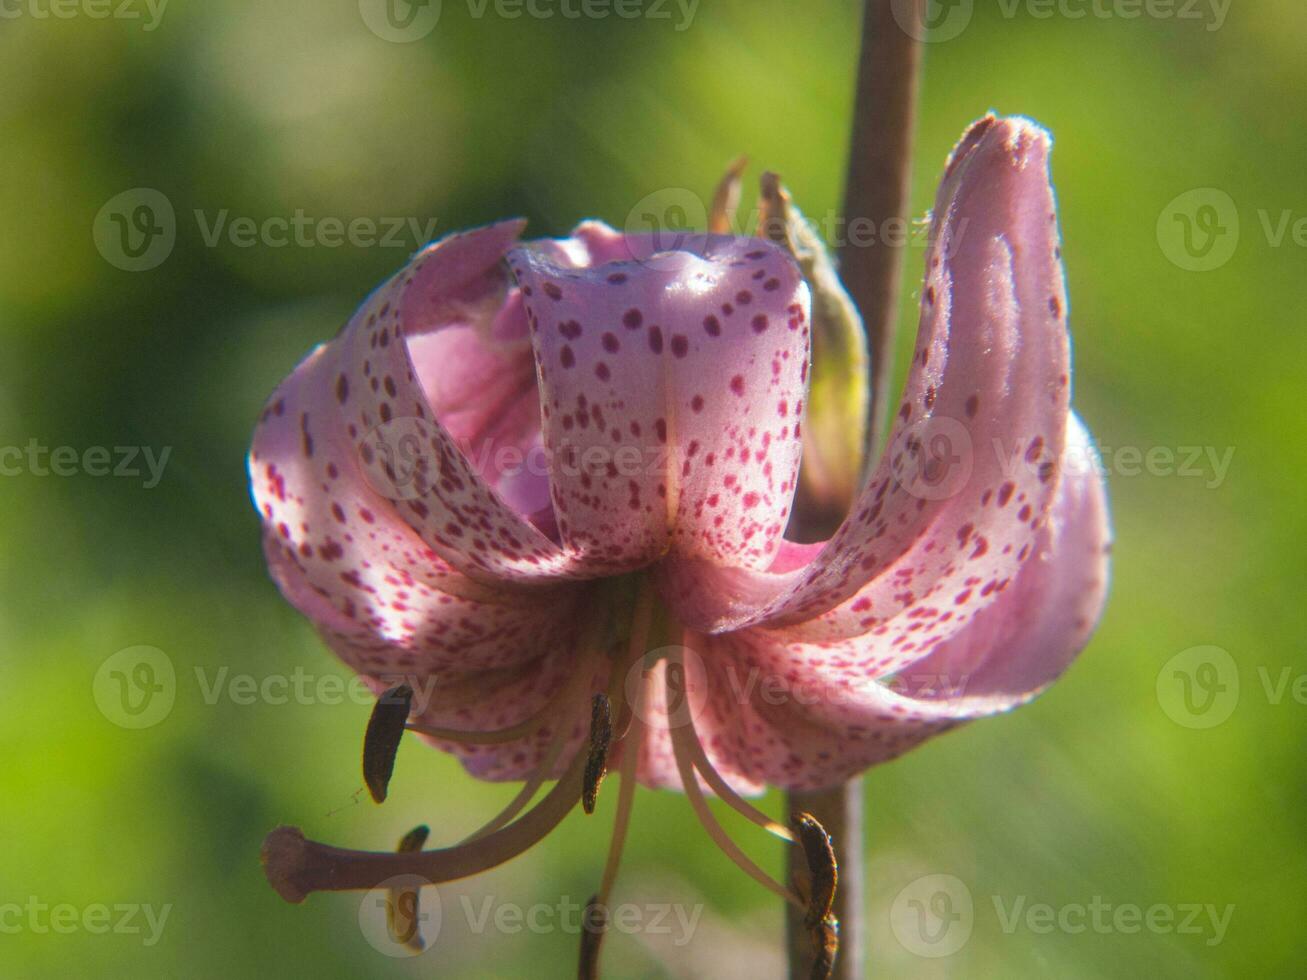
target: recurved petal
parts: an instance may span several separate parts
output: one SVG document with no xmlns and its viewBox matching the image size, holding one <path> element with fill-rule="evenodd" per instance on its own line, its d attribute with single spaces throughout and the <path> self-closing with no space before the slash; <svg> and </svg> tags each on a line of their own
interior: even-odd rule
<svg viewBox="0 0 1307 980">
<path fill-rule="evenodd" d="M 664 591 L 686 622 L 707 631 L 811 622 L 811 636 L 825 640 L 858 635 L 901 614 L 948 607 L 952 617 L 936 626 L 940 639 L 959 628 L 1004 591 L 1033 547 L 1051 501 L 1064 442 L 1069 395 L 1069 361 L 1066 312 L 1055 203 L 1048 173 L 1049 136 L 1028 120 L 987 118 L 974 125 L 954 152 L 937 199 L 922 300 L 922 320 L 907 387 L 885 453 L 840 529 L 808 565 L 788 572 L 762 574 L 673 559 L 663 570 Z"/>
<path fill-rule="evenodd" d="M 287 600 L 309 619 L 356 671 L 377 676 L 403 677 L 500 670 L 540 660 L 544 639 L 553 636 L 575 613 L 577 594 L 573 588 L 534 592 L 527 595 L 494 592 L 446 568 L 434 554 L 423 555 L 420 544 L 406 556 L 400 552 L 406 537 L 379 529 L 372 541 L 387 539 L 392 545 L 373 559 L 357 557 L 347 531 L 342 532 L 343 547 L 351 549 L 330 563 L 302 551 L 275 531 L 265 534 L 265 550 L 271 574 Z"/>
<path fill-rule="evenodd" d="M 1069 417 L 1067 445 L 1058 493 L 1047 523 L 1033 551 L 1009 589 L 962 630 L 906 669 L 926 677 L 951 677 L 967 698 L 1001 700 L 1009 707 L 1034 696 L 1058 677 L 1088 641 L 1102 612 L 1108 590 L 1111 529 L 1101 463 L 1079 418 Z"/>
<path fill-rule="evenodd" d="M 1107 590 L 1110 535 L 1105 493 L 1096 458 L 1082 427 L 1073 419 L 1065 466 L 1050 516 L 1012 585 L 949 640 L 932 645 L 915 637 L 911 620 L 898 619 L 859 638 L 828 644 L 794 641 L 787 630 L 756 628 L 707 639 L 715 660 L 732 662 L 729 669 L 751 681 L 733 684 L 739 713 L 733 727 L 746 736 L 729 744 L 738 755 L 728 767 L 757 780 L 798 790 L 833 785 L 872 765 L 896 757 L 927 738 L 969 720 L 1006 711 L 1035 697 L 1059 676 L 1088 640 L 1101 612 Z M 904 651 L 914 639 L 922 645 Z"/>
<path fill-rule="evenodd" d="M 550 459 L 553 500 L 562 540 L 591 566 L 618 572 L 647 563 L 669 551 L 707 561 L 763 569 L 774 559 L 789 512 L 801 447 L 800 424 L 809 345 L 808 292 L 793 261 L 775 245 L 757 240 L 704 235 L 700 252 L 677 251 L 589 267 L 568 266 L 540 248 L 518 249 L 509 255 L 526 301 L 539 372 L 545 446 Z"/>
<path fill-rule="evenodd" d="M 361 560 L 381 564 L 393 558 L 379 552 L 402 526 L 412 530 L 437 562 L 421 559 L 436 568 L 454 569 L 488 584 L 547 582 L 576 573 L 567 555 L 486 481 L 434 414 L 410 354 L 409 340 L 437 330 L 460 331 L 491 316 L 504 300 L 508 286 L 501 256 L 520 232 L 520 222 L 507 222 L 445 239 L 422 250 L 409 265 L 368 299 L 337 338 L 315 350 L 275 392 L 257 430 L 250 457 L 254 496 L 270 527 L 286 526 L 293 543 L 340 556 L 348 542 L 352 547 L 341 571 L 357 570 Z M 344 543 L 334 505 L 344 512 L 353 540 Z M 469 365 L 445 365 L 446 371 L 482 370 L 485 360 Z M 509 437 L 528 438 L 522 421 Z M 304 511 L 316 512 L 308 530 Z M 491 388 L 504 379 L 481 379 Z M 514 389 L 508 385 L 504 398 L 512 400 Z"/>
<path fill-rule="evenodd" d="M 431 549 L 362 475 L 352 441 L 337 406 L 338 394 L 324 379 L 337 377 L 338 348 L 327 344 L 313 353 L 280 387 L 259 426 L 249 460 L 252 493 L 263 520 L 269 569 L 287 599 L 321 629 L 369 652 L 370 660 L 355 665 L 364 670 L 421 668 L 431 670 L 500 668 L 540 655 L 532 646 L 532 637 L 567 611 L 578 586 L 561 582 L 557 588 L 524 592 L 470 580 Z"/>
</svg>

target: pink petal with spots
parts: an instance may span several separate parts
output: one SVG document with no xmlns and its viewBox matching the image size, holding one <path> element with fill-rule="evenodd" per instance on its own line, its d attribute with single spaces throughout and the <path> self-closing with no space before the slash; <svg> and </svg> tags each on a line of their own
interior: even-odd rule
<svg viewBox="0 0 1307 980">
<path fill-rule="evenodd" d="M 520 365 L 521 325 L 513 325 L 502 253 L 517 239 L 521 222 L 506 222 L 442 240 L 425 249 L 401 272 L 368 299 L 339 336 L 310 355 L 272 397 L 273 407 L 256 433 L 251 459 L 257 500 L 261 478 L 282 511 L 278 493 L 289 493 L 301 507 L 325 507 L 324 494 L 345 492 L 368 503 L 370 512 L 389 527 L 398 517 L 442 564 L 485 582 L 543 583 L 578 574 L 573 561 L 548 535 L 550 519 L 537 526 L 496 491 L 498 486 L 524 509 L 542 496 L 541 488 L 510 486 L 492 469 L 479 472 L 432 410 L 424 386 L 441 396 L 474 391 L 474 380 L 501 395 L 506 414 L 498 418 L 471 409 L 450 419 L 465 440 L 478 432 L 491 448 L 526 443 L 532 438 L 529 399 Z M 441 364 L 433 359 L 443 349 L 474 355 L 470 364 Z M 326 467 L 334 468 L 338 489 L 323 489 Z M 418 345 L 423 377 L 410 354 L 410 341 Z M 297 525 L 274 513 L 271 524 Z M 270 467 L 285 487 L 265 477 Z M 514 362 L 514 330 L 519 353 Z"/>
<path fill-rule="evenodd" d="M 427 574 L 428 584 L 404 567 L 381 560 L 361 562 L 357 568 L 334 577 L 316 558 L 307 559 L 277 534 L 267 534 L 264 543 L 270 571 L 286 599 L 308 618 L 351 667 L 362 673 L 402 676 L 501 669 L 539 660 L 544 637 L 550 636 L 575 616 L 576 592 L 570 588 L 530 595 L 488 594 L 484 588 L 454 572 L 441 579 Z"/>
<path fill-rule="evenodd" d="M 1026 120 L 987 118 L 975 124 L 955 150 L 937 199 L 922 302 L 922 321 L 905 395 L 884 455 L 840 529 L 808 566 L 774 575 L 675 560 L 663 570 L 664 591 L 686 623 L 714 632 L 756 624 L 793 625 L 802 638 L 826 642 L 860 635 L 905 613 L 923 616 L 932 642 L 948 638 L 1009 586 L 1040 530 L 1056 484 L 1056 462 L 1062 455 L 1069 398 L 1069 361 L 1065 297 L 1053 193 L 1048 176 L 1049 136 Z"/>
<path fill-rule="evenodd" d="M 774 559 L 789 512 L 801 449 L 799 430 L 808 359 L 808 290 L 790 257 L 771 244 L 754 239 L 704 236 L 702 253 L 668 252 L 642 262 L 615 262 L 583 269 L 559 264 L 535 249 L 516 249 L 509 257 L 526 299 L 540 377 L 544 440 L 552 461 L 551 483 L 561 539 L 590 565 L 618 572 L 646 564 L 668 552 L 750 568 L 766 568 Z"/>
<path fill-rule="evenodd" d="M 997 699 L 1005 708 L 1031 698 L 1058 678 L 1089 639 L 1102 611 L 1108 589 L 1111 531 L 1101 464 L 1082 422 L 1073 414 L 1069 419 L 1064 471 L 1050 516 L 1033 551 L 1010 588 L 966 628 L 909 668 L 927 675 L 954 677 L 968 699 Z"/>
<path fill-rule="evenodd" d="M 517 512 L 532 518 L 548 535 L 554 532 L 547 473 L 539 463 L 541 449 L 540 412 L 533 353 L 527 333 L 527 321 L 519 290 L 513 288 L 495 318 L 449 323 L 436 330 L 409 337 L 409 352 L 429 406 L 479 476 Z"/>
<path fill-rule="evenodd" d="M 729 743 L 738 754 L 730 768 L 754 780 L 797 790 L 834 785 L 874 764 L 892 759 L 928 738 L 965 721 L 1002 712 L 1029 701 L 1054 681 L 1087 643 L 1103 607 L 1107 590 L 1110 537 L 1105 491 L 1092 447 L 1079 421 L 1071 417 L 1066 464 L 1049 517 L 1011 587 L 967 623 L 967 627 L 923 656 L 901 658 L 884 633 L 874 632 L 857 640 L 825 645 L 789 641 L 786 630 L 753 628 L 709 640 L 709 655 L 754 682 L 733 687 L 750 694 L 737 700 L 738 712 L 731 729 L 742 736 Z M 895 622 L 888 634 L 906 624 Z"/>
<path fill-rule="evenodd" d="M 470 580 L 429 547 L 362 475 L 334 385 L 322 381 L 339 377 L 339 347 L 321 346 L 282 384 L 257 428 L 249 462 L 253 497 L 263 519 L 269 569 L 288 600 L 324 631 L 368 652 L 369 661 L 355 664 L 365 671 L 387 667 L 401 672 L 415 666 L 428 670 L 495 669 L 540 656 L 532 640 L 554 621 L 567 616 L 576 585 L 525 594 Z"/>
<path fill-rule="evenodd" d="M 476 745 L 418 735 L 423 741 L 458 758 L 470 775 L 488 781 L 522 780 L 532 775 L 544 760 L 558 725 L 565 726 L 564 744 L 547 773 L 556 779 L 579 752 L 584 750 L 590 727 L 590 698 L 604 686 L 604 674 L 597 671 L 571 702 L 554 702 L 577 670 L 578 617 L 574 608 L 570 620 L 558 617 L 539 621 L 539 632 L 524 646 L 534 657 L 510 667 L 486 670 L 473 668 L 467 672 L 430 674 L 403 672 L 415 692 L 412 720 L 430 727 L 482 732 L 502 730 L 543 715 L 544 724 L 532 734 L 505 743 Z M 391 686 L 387 676 L 366 665 L 367 653 L 328 635 L 327 640 L 340 657 L 364 674 L 377 694 Z"/>
</svg>

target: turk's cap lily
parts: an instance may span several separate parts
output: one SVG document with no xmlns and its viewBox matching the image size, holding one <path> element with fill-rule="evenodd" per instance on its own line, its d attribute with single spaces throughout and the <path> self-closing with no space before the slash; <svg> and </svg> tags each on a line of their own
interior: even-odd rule
<svg viewBox="0 0 1307 980">
<path fill-rule="evenodd" d="M 482 849 L 422 852 L 429 881 L 460 877 L 510 857 L 556 824 L 612 765 L 622 772 L 621 827 L 634 783 L 683 788 L 713 836 L 729 850 L 702 799 L 710 791 L 781 836 L 795 838 L 739 797 L 773 787 L 827 788 L 967 720 L 1004 711 L 1035 696 L 1061 673 L 1092 633 L 1106 593 L 1109 532 L 1104 490 L 1088 434 L 1071 410 L 1067 307 L 1046 132 L 1024 119 L 987 117 L 971 127 L 951 156 L 934 207 L 912 369 L 883 452 L 829 541 L 800 545 L 784 537 L 799 476 L 812 343 L 810 287 L 787 249 L 767 240 L 717 234 L 697 236 L 694 250 L 658 251 L 659 243 L 586 221 L 566 239 L 521 242 L 522 222 L 504 222 L 434 242 L 370 297 L 336 338 L 313 351 L 275 393 L 256 431 L 249 468 L 273 578 L 337 653 L 381 692 L 403 676 L 416 692 L 409 725 L 485 780 L 526 780 L 522 795 L 483 832 Z M 311 873 L 302 835 L 284 828 L 269 839 L 277 886 L 292 899 L 318 887 L 367 887 L 403 861 L 382 855 Z M 559 781 L 533 811 L 517 816 L 545 779 Z"/>
<path fill-rule="evenodd" d="M 435 242 L 369 299 L 337 338 L 314 351 L 274 395 L 257 431 L 249 464 L 273 573 L 289 600 L 314 621 L 335 651 L 363 675 L 439 678 L 419 720 L 433 728 L 502 729 L 536 716 L 584 664 L 583 633 L 613 633 L 613 582 L 645 577 L 678 627 L 691 632 L 694 667 L 711 696 L 695 721 L 711 761 L 740 788 L 828 786 L 959 721 L 1024 702 L 1059 674 L 1094 626 L 1106 584 L 1107 519 L 1097 467 L 1059 463 L 1093 459 L 1087 436 L 1070 411 L 1066 304 L 1045 132 L 1019 119 L 980 121 L 955 149 L 935 206 L 916 351 L 888 447 L 835 536 L 821 545 L 794 545 L 783 537 L 797 480 L 809 361 L 808 288 L 782 249 L 758 239 L 705 235 L 697 254 L 673 251 L 648 262 L 650 244 L 587 221 L 569 239 L 518 244 L 521 222 L 506 222 Z M 544 730 L 495 747 L 442 741 L 483 778 L 522 779 L 539 766 L 551 734 Z M 638 774 L 649 785 L 678 784 L 664 739 L 652 738 Z M 749 677 L 781 679 L 797 696 L 771 697 Z M 574 716 L 574 742 L 584 740 L 585 710 Z"/>
</svg>

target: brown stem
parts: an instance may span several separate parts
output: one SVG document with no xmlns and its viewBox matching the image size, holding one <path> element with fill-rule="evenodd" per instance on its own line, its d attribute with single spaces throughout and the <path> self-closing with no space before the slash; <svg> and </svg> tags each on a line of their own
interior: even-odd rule
<svg viewBox="0 0 1307 980">
<path fill-rule="evenodd" d="M 921 43 L 899 25 L 895 12 L 924 24 L 924 1 L 866 0 L 844 203 L 844 228 L 849 229 L 855 220 L 875 230 L 869 243 L 854 244 L 848 234 L 839 251 L 841 279 L 861 314 L 869 337 L 872 392 L 867 467 L 874 466 L 888 407 L 900 281 L 908 230 L 904 224 L 901 235 L 891 222 L 907 220 Z"/>
<path fill-rule="evenodd" d="M 868 330 L 872 377 L 866 467 L 874 467 L 887 417 L 900 281 L 907 235 L 886 234 L 890 220 L 907 221 L 921 45 L 896 19 L 893 0 L 865 0 L 861 50 L 856 86 L 844 207 L 845 229 L 856 219 L 875 229 L 871 244 L 854 247 L 849 236 L 840 249 L 840 275 Z M 839 955 L 832 975 L 835 980 L 860 980 L 864 975 L 864 942 L 863 779 L 858 777 L 828 791 L 788 794 L 789 812 L 806 811 L 816 817 L 831 835 L 841 864 L 834 912 L 840 923 Z M 815 957 L 811 935 L 802 915 L 790 907 L 787 914 L 791 980 L 809 980 Z M 899 3 L 899 14 L 912 17 L 910 24 L 924 24 L 925 0 Z M 796 847 L 788 853 L 791 877 L 805 875 L 804 858 Z"/>
</svg>

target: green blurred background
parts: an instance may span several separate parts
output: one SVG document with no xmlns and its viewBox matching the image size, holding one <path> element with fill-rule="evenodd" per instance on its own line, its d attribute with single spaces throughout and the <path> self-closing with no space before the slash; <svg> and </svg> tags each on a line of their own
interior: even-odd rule
<svg viewBox="0 0 1307 980">
<path fill-rule="evenodd" d="M 737 152 L 783 174 L 805 210 L 819 216 L 839 206 L 857 32 L 855 3 L 714 2 L 631 19 L 509 18 L 465 0 L 446 0 L 435 28 L 406 44 L 368 28 L 369 0 L 178 1 L 138 17 L 43 17 L 48 0 L 2 0 L 0 29 L 0 446 L 173 447 L 162 479 L 18 474 L 0 477 L 1 902 L 23 907 L 0 920 L 0 977 L 564 977 L 574 975 L 576 939 L 562 930 L 478 931 L 462 909 L 585 900 L 600 870 L 613 800 L 605 800 L 602 835 L 575 816 L 543 846 L 493 874 L 441 889 L 445 926 L 430 952 L 411 960 L 380 955 L 359 925 L 359 895 L 323 895 L 290 907 L 267 888 L 256 857 L 264 833 L 284 821 L 336 842 L 385 848 L 420 820 L 450 841 L 496 810 L 512 789 L 476 783 L 438 753 L 406 744 L 388 805 L 360 802 L 357 753 L 367 705 L 246 701 L 233 677 L 346 676 L 265 576 L 243 461 L 253 420 L 274 384 L 418 244 L 291 247 L 204 240 L 218 216 L 434 219 L 437 234 L 519 213 L 543 236 L 591 215 L 622 225 L 636 200 L 663 187 L 707 190 Z M 1304 648 L 1304 236 L 1293 225 L 1307 216 L 1307 10 L 1298 0 L 1160 5 L 1010 3 L 939 8 L 963 28 L 928 45 L 912 209 L 925 212 L 947 152 L 966 124 L 989 108 L 1034 116 L 1054 132 L 1076 357 L 1076 404 L 1108 456 L 1117 537 L 1113 594 L 1100 633 L 1066 678 L 1034 706 L 935 741 L 867 777 L 870 965 L 877 976 L 1299 977 L 1307 895 L 1307 793 L 1302 772 Z M 780 976 L 780 908 L 709 845 L 682 797 L 641 792 L 618 900 L 705 906 L 693 936 L 613 935 L 605 946 L 612 977 Z M 154 269 L 127 272 L 98 249 L 92 230 L 105 203 L 135 187 L 159 190 L 176 210 L 175 246 Z M 1083 930 L 1004 922 L 1019 901 L 1073 910 L 1099 900 L 1114 906 L 1234 906 L 1226 928 Z M 920 875 L 952 875 L 972 899 L 972 934 L 952 956 L 925 958 L 895 915 Z M 177 678 L 167 717 L 127 717 L 104 697 L 106 659 L 138 644 L 161 649 Z M 140 913 L 120 930 L 46 930 L 30 902 L 88 908 L 129 904 L 171 909 L 157 936 Z M 1225 473 L 1206 462 L 1140 467 L 1127 452 L 1193 446 L 1234 454 Z M 1181 251 L 1179 207 L 1211 233 L 1210 247 Z M 910 251 L 902 312 L 913 325 L 922 250 Z M 1177 671 L 1188 671 L 1212 703 L 1184 702 Z M 778 850 L 742 831 L 757 858 L 779 872 Z"/>
</svg>

